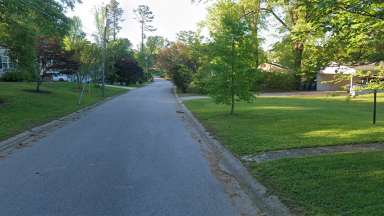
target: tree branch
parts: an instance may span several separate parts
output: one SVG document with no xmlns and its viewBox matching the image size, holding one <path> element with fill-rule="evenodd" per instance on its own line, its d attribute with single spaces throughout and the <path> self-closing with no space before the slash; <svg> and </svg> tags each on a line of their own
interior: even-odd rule
<svg viewBox="0 0 384 216">
<path fill-rule="evenodd" d="M 291 31 L 291 28 L 277 15 L 272 9 L 264 8 L 260 8 L 260 10 L 265 11 L 273 15 L 277 21 L 278 21 L 289 31 Z"/>
</svg>

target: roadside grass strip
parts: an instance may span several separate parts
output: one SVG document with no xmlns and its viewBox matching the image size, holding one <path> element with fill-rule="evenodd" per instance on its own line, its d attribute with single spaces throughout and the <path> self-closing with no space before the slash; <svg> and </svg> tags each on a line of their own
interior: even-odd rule
<svg viewBox="0 0 384 216">
<path fill-rule="evenodd" d="M 80 93 L 78 87 L 72 83 L 44 83 L 42 86 L 42 93 L 37 93 L 34 91 L 35 87 L 35 83 L 10 83 L 0 82 L 0 99 L 3 103 L 0 106 L 0 141 L 34 127 L 64 116 L 100 101 L 104 99 L 101 95 L 99 88 L 92 88 L 83 98 L 81 105 L 78 105 L 78 101 Z M 106 88 L 106 96 L 108 97 L 126 92 L 128 90 L 113 88 Z"/>
<path fill-rule="evenodd" d="M 354 216 L 369 215 L 382 215 L 384 211 L 384 151 L 378 152 L 366 152 L 337 154 L 293 159 L 284 159 L 262 163 L 261 164 L 253 163 L 251 169 L 254 176 L 265 185 L 275 194 L 298 215 L 350 215 Z"/>
</svg>

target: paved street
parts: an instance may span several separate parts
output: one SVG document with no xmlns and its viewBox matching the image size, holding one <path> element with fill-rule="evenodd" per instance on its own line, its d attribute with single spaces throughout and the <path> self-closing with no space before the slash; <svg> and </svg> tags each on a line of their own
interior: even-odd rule
<svg viewBox="0 0 384 216">
<path fill-rule="evenodd" d="M 231 206 L 228 196 L 224 193 L 220 184 L 211 173 L 207 161 L 202 155 L 197 141 L 192 138 L 190 133 L 176 112 L 176 101 L 171 92 L 171 82 L 159 80 L 149 86 L 131 91 L 96 108 L 78 121 L 72 122 L 29 147 L 18 150 L 0 161 L 0 215 L 11 216 L 47 216 L 53 215 L 74 216 L 103 216 L 116 215 L 149 216 L 153 215 L 176 216 L 216 216 L 236 215 Z"/>
</svg>

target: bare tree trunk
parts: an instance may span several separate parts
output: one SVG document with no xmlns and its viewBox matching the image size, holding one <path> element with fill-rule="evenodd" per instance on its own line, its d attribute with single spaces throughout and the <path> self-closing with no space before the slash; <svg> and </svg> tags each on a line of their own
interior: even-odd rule
<svg viewBox="0 0 384 216">
<path fill-rule="evenodd" d="M 234 114 L 235 104 L 235 97 L 234 80 L 234 49 L 235 45 L 234 43 L 234 39 L 232 39 L 232 50 L 231 67 L 231 109 L 230 114 L 232 115 Z"/>
<path fill-rule="evenodd" d="M 40 75 L 38 79 L 37 78 L 36 92 L 40 92 L 40 88 L 42 81 Z"/>
<path fill-rule="evenodd" d="M 141 30 L 141 50 L 143 56 L 144 50 L 144 21 L 142 21 L 141 25 L 142 23 Z"/>
<path fill-rule="evenodd" d="M 294 68 L 296 73 L 299 74 L 301 71 L 302 61 L 304 48 L 304 44 L 301 42 L 295 42 L 293 46 L 294 50 L 294 58 L 295 56 L 294 63 Z"/>
<path fill-rule="evenodd" d="M 304 48 L 304 44 L 301 42 L 296 42 L 293 44 L 294 52 L 294 71 L 297 78 L 297 82 L 299 86 L 299 90 L 301 88 L 302 80 L 302 63 Z"/>
</svg>

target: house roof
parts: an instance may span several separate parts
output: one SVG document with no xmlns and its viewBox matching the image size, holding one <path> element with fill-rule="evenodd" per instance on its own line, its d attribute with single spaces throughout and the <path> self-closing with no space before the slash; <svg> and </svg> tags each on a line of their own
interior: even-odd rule
<svg viewBox="0 0 384 216">
<path fill-rule="evenodd" d="M 379 70 L 380 67 L 384 68 L 384 62 L 367 64 L 353 65 L 351 66 L 341 65 L 334 62 L 332 62 L 329 66 L 320 71 L 320 74 L 342 74 L 351 75 L 356 74 L 357 71 L 375 71 Z"/>
<path fill-rule="evenodd" d="M 351 75 L 349 74 L 354 74 L 356 73 L 356 69 L 353 68 L 348 66 L 341 65 L 335 66 L 337 65 L 332 65 L 330 66 L 329 66 L 320 71 L 320 74 L 346 74 Z"/>
<path fill-rule="evenodd" d="M 289 71 L 288 68 L 285 67 L 281 65 L 274 63 L 262 63 L 264 64 L 260 64 L 258 68 L 261 70 L 265 71 L 266 72 L 287 72 Z"/>
<path fill-rule="evenodd" d="M 357 65 L 353 66 L 353 68 L 359 71 L 377 71 L 381 69 L 379 68 L 383 68 L 384 70 L 384 62 L 378 62 L 380 63 L 375 63 L 367 64 Z"/>
</svg>

